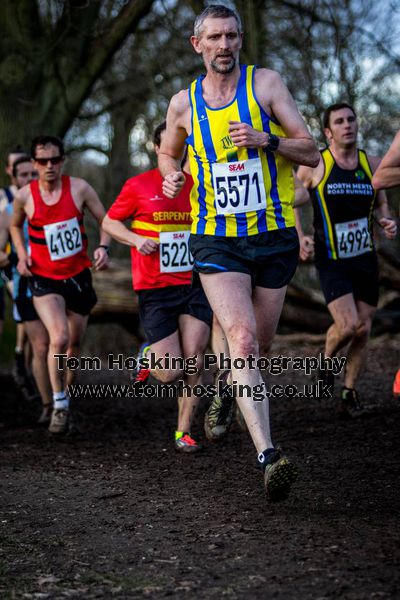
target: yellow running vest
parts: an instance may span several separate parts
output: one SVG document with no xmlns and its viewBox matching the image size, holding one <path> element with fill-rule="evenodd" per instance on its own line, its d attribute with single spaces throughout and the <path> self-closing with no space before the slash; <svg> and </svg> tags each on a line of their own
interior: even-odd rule
<svg viewBox="0 0 400 600">
<path fill-rule="evenodd" d="M 228 129 L 230 120 L 246 123 L 258 130 L 284 137 L 285 133 L 280 125 L 265 112 L 257 100 L 254 91 L 254 76 L 256 67 L 252 65 L 241 65 L 241 73 L 235 97 L 226 107 L 214 109 L 205 104 L 202 94 L 202 82 L 204 75 L 191 83 L 189 90 L 191 113 L 192 133 L 187 139 L 191 173 L 194 180 L 191 196 L 192 233 L 239 237 L 248 236 L 268 231 L 295 226 L 293 205 L 294 199 L 294 183 L 292 169 L 292 162 L 278 154 L 267 152 L 260 148 L 239 148 L 233 144 Z"/>
</svg>

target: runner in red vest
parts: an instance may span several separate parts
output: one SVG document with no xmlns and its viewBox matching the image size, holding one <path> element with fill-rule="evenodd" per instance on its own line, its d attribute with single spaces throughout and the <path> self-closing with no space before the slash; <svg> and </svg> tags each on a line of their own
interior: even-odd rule
<svg viewBox="0 0 400 600">
<path fill-rule="evenodd" d="M 83 224 L 83 212 L 87 208 L 100 224 L 106 212 L 93 188 L 84 180 L 61 175 L 64 159 L 64 148 L 61 139 L 51 136 L 40 136 L 33 140 L 31 150 L 32 160 L 40 178 L 19 190 L 14 200 L 14 213 L 10 231 L 18 256 L 18 270 L 21 275 L 29 277 L 29 284 L 33 295 L 35 308 L 49 335 L 50 343 L 48 361 L 54 404 L 49 430 L 53 433 L 64 433 L 68 430 L 69 414 L 69 400 L 66 389 L 72 380 L 72 370 L 64 378 L 64 370 L 59 370 L 57 355 L 78 356 L 80 343 L 86 327 L 89 313 L 96 302 L 96 296 L 91 283 L 91 262 L 87 254 L 87 239 Z M 97 270 L 107 267 L 109 236 L 102 231 L 99 245 L 95 250 L 93 268 Z M 22 227 L 26 216 L 28 220 L 30 255 L 25 248 Z"/>
<path fill-rule="evenodd" d="M 157 168 L 128 180 L 103 221 L 103 228 L 116 240 L 131 247 L 133 286 L 138 295 L 140 315 L 147 341 L 141 348 L 140 358 L 153 354 L 156 359 L 161 358 L 165 367 L 165 356 L 186 358 L 197 356 L 196 373 L 189 373 L 168 367 L 151 372 L 162 383 L 169 383 L 181 378 L 192 388 L 201 381 L 202 358 L 207 346 L 212 315 L 208 302 L 201 287 L 191 288 L 192 257 L 189 252 L 188 243 L 191 223 L 189 194 L 193 183 L 189 174 L 176 202 L 172 203 L 162 192 L 162 178 Z M 175 433 L 175 448 L 182 452 L 196 452 L 200 447 L 190 434 L 193 419 L 199 400 L 194 394 L 178 397 L 179 411 L 177 429 Z M 158 155 L 161 137 L 166 127 L 165 121 L 155 130 L 154 141 L 155 150 Z M 149 374 L 149 369 L 140 369 L 135 381 L 145 381 Z M 127 218 L 133 219 L 130 230 L 123 223 Z"/>
</svg>

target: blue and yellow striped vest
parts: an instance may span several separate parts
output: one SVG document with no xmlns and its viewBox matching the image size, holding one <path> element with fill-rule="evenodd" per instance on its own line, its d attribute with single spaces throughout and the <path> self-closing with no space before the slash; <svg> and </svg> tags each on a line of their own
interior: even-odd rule
<svg viewBox="0 0 400 600">
<path fill-rule="evenodd" d="M 256 68 L 254 65 L 241 65 L 241 73 L 235 98 L 227 105 L 221 108 L 213 109 L 205 104 L 202 93 L 202 82 L 204 75 L 192 82 L 189 91 L 191 110 L 192 133 L 187 139 L 191 173 L 195 182 L 191 194 L 192 233 L 239 237 L 248 236 L 268 231 L 294 226 L 293 204 L 294 200 L 294 184 L 291 161 L 278 154 L 266 153 L 262 148 L 239 148 L 233 144 L 228 131 L 230 120 L 244 122 L 258 130 L 284 137 L 287 137 L 281 126 L 265 112 L 257 100 L 254 91 L 254 76 Z M 266 205 L 257 210 L 232 214 L 217 214 L 213 181 L 213 164 L 218 163 L 236 163 L 250 159 L 260 159 L 262 170 L 262 183 L 265 191 Z M 236 169 L 232 164 L 231 169 Z"/>
<path fill-rule="evenodd" d="M 314 209 L 314 223 L 315 254 L 317 262 L 326 259 L 336 260 L 340 258 L 339 244 L 342 242 L 337 237 L 336 225 L 342 223 L 367 219 L 368 228 L 364 233 L 362 241 L 363 253 L 367 251 L 373 251 L 373 237 L 372 218 L 377 196 L 371 184 L 372 172 L 365 150 L 357 149 L 358 157 L 358 163 L 355 169 L 350 170 L 340 168 L 328 147 L 320 153 L 324 164 L 324 174 L 322 179 L 315 188 L 311 188 L 311 197 Z M 365 247 L 368 232 L 371 240 Z"/>
</svg>

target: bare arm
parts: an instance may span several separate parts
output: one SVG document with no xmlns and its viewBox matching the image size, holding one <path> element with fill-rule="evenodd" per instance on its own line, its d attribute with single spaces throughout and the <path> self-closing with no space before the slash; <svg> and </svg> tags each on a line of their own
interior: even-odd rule
<svg viewBox="0 0 400 600">
<path fill-rule="evenodd" d="M 5 267 L 8 263 L 8 257 L 5 251 L 6 246 L 8 242 L 8 230 L 10 219 L 10 217 L 6 211 L 2 212 L 4 213 L 0 213 L 0 267 Z"/>
<path fill-rule="evenodd" d="M 265 69 L 257 69 L 255 76 L 255 88 L 256 94 L 262 106 L 267 113 L 273 115 L 279 122 L 288 137 L 279 137 L 279 146 L 276 152 L 295 163 L 316 167 L 319 161 L 319 154 L 314 141 L 309 133 L 305 124 L 290 93 L 278 73 Z M 248 124 L 230 121 L 229 132 L 234 143 L 239 147 L 256 147 L 263 148 L 268 145 L 269 137 L 268 133 L 254 129 Z"/>
<path fill-rule="evenodd" d="M 389 239 L 395 239 L 397 232 L 397 225 L 391 214 L 388 203 L 386 194 L 383 189 L 377 192 L 376 206 L 374 212 L 374 216 L 380 226 L 383 230 L 385 237 Z M 375 173 L 381 163 L 381 158 L 373 156 L 367 156 L 373 173 Z"/>
<path fill-rule="evenodd" d="M 381 189 L 388 188 L 400 185 L 400 130 L 396 135 L 388 151 L 377 168 L 373 176 L 372 184 L 375 189 Z"/>
<path fill-rule="evenodd" d="M 374 215 L 383 231 L 386 238 L 391 239 L 395 239 L 397 232 L 397 224 L 395 220 L 391 215 L 386 195 L 384 191 L 380 190 L 378 193 L 377 198 L 376 209 L 375 207 Z"/>
<path fill-rule="evenodd" d="M 17 193 L 13 201 L 13 214 L 12 216 L 9 230 L 18 258 L 18 263 L 17 268 L 19 273 L 24 276 L 33 276 L 29 269 L 31 265 L 31 260 L 26 251 L 23 233 L 23 226 L 26 216 L 25 206 L 28 200 L 28 192 L 25 187 Z"/>
<path fill-rule="evenodd" d="M 300 260 L 305 261 L 311 259 L 314 253 L 314 240 L 312 235 L 305 234 L 302 227 L 301 218 L 301 205 L 297 205 L 294 212 L 295 216 L 295 225 L 298 233 L 300 245 Z M 300 166 L 297 172 L 297 179 L 307 190 L 313 187 L 316 169 L 304 166 Z M 309 193 L 307 193 L 309 200 L 310 196 Z"/>
<path fill-rule="evenodd" d="M 110 236 L 101 228 L 102 221 L 105 215 L 105 209 L 96 192 L 85 180 L 79 180 L 79 187 L 83 197 L 83 202 L 89 211 L 97 221 L 100 227 L 100 237 L 99 246 L 95 249 L 93 254 L 94 258 L 94 262 L 93 266 L 95 270 L 101 270 L 107 267 L 109 262 L 107 249 L 111 240 Z M 106 246 L 107 248 L 101 247 L 102 246 Z"/>
<path fill-rule="evenodd" d="M 139 235 L 131 231 L 120 221 L 115 219 L 111 219 L 107 214 L 103 219 L 102 226 L 103 230 L 113 238 L 119 242 L 125 245 L 136 247 L 139 252 L 144 255 L 150 254 L 158 249 L 158 245 L 156 241 Z"/>
<path fill-rule="evenodd" d="M 296 206 L 294 210 L 295 220 L 295 226 L 299 237 L 300 249 L 299 256 L 302 261 L 306 261 L 312 258 L 314 253 L 314 238 L 310 235 L 306 235 L 303 230 L 301 220 L 301 208 Z"/>
<path fill-rule="evenodd" d="M 163 188 L 163 192 L 167 197 L 172 198 L 176 197 L 179 193 L 185 182 L 185 178 L 181 168 L 180 160 L 183 154 L 187 135 L 187 125 L 184 118 L 188 118 L 190 109 L 187 89 L 175 95 L 171 100 L 168 110 L 166 120 L 167 126 L 161 142 L 160 150 L 158 156 L 158 166 L 162 176 L 164 177 Z"/>
<path fill-rule="evenodd" d="M 306 188 L 298 177 L 294 171 L 295 194 L 295 198 L 293 206 L 295 208 L 302 206 L 308 202 L 310 198 L 309 192 Z"/>
</svg>

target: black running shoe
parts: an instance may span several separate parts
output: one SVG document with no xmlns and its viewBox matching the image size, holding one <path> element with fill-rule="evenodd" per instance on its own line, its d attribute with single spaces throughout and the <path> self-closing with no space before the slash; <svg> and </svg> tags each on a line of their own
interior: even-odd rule
<svg viewBox="0 0 400 600">
<path fill-rule="evenodd" d="M 291 486 L 297 478 L 298 472 L 297 468 L 286 456 L 282 455 L 280 449 L 270 449 L 260 454 L 258 458 L 260 464 L 264 470 L 264 483 L 267 496 L 270 501 L 275 502 L 285 500 L 289 495 Z"/>
<path fill-rule="evenodd" d="M 227 434 L 233 419 L 235 400 L 231 389 L 227 385 L 227 380 L 230 370 L 218 371 L 215 381 L 217 388 L 217 393 L 214 397 L 209 408 L 205 414 L 204 425 L 205 433 L 208 440 L 213 442 L 221 440 Z M 226 387 L 223 393 L 219 393 L 219 389 Z"/>
<path fill-rule="evenodd" d="M 341 398 L 340 413 L 342 417 L 347 418 L 357 418 L 361 416 L 366 414 L 367 410 L 360 400 L 358 394 L 356 390 L 344 387 L 341 393 Z"/>
</svg>

